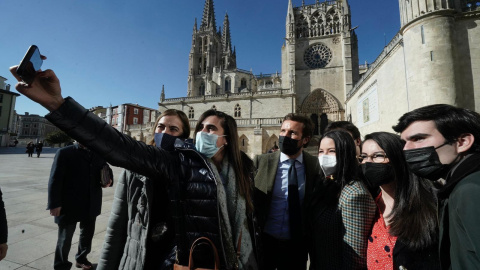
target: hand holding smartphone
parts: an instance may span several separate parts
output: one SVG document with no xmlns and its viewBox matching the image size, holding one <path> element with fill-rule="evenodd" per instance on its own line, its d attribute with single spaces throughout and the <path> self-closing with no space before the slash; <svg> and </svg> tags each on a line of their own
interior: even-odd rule
<svg viewBox="0 0 480 270">
<path fill-rule="evenodd" d="M 43 62 L 38 48 L 36 45 L 32 45 L 28 50 L 17 69 L 16 72 L 20 77 L 22 81 L 30 85 L 33 81 L 37 72 L 40 70 Z"/>
</svg>

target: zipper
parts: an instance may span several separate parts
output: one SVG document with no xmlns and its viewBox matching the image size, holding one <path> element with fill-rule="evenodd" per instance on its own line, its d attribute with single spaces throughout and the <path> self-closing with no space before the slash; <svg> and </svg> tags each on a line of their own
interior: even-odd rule
<svg viewBox="0 0 480 270">
<path fill-rule="evenodd" d="M 226 259 L 226 255 L 225 248 L 223 243 L 223 239 L 222 228 L 220 222 L 221 217 L 220 212 L 220 207 L 218 197 L 217 195 L 217 207 L 218 225 L 219 231 L 220 243 L 222 247 L 224 263 L 228 270 L 228 264 Z M 201 157 L 202 160 L 206 166 L 209 170 L 210 174 L 211 174 L 218 189 L 217 179 L 215 179 L 215 175 L 212 168 L 211 168 L 210 164 L 205 158 L 205 157 L 195 150 L 191 149 L 181 149 L 181 151 L 191 151 L 197 155 Z M 217 193 L 218 195 L 218 191 L 217 189 Z"/>
</svg>

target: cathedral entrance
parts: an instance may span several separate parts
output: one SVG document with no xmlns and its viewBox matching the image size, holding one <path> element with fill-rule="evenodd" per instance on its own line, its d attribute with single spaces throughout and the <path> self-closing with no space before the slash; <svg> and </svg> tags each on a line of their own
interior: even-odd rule
<svg viewBox="0 0 480 270">
<path fill-rule="evenodd" d="M 304 100 L 301 104 L 298 112 L 306 115 L 310 117 L 314 123 L 314 135 L 321 135 L 329 122 L 344 120 L 345 111 L 342 107 L 340 101 L 331 94 L 325 90 L 321 89 L 316 89 L 309 94 Z"/>
</svg>

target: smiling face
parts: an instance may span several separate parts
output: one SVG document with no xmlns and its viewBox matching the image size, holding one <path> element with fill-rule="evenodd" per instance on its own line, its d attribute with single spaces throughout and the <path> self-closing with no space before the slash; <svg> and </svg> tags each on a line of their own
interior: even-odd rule
<svg viewBox="0 0 480 270">
<path fill-rule="evenodd" d="M 378 162 L 375 159 L 375 163 L 389 163 L 389 160 L 384 150 L 373 140 L 366 140 L 363 144 L 362 148 L 361 153 L 362 156 L 366 156 L 367 157 L 362 160 L 362 164 L 369 162 L 374 162 L 375 157 L 379 160 L 383 160 L 382 162 Z"/>
<path fill-rule="evenodd" d="M 326 137 L 322 139 L 320 143 L 318 155 L 319 157 L 325 155 L 327 155 L 336 156 L 335 145 L 335 143 L 333 139 Z"/>
<path fill-rule="evenodd" d="M 446 140 L 442 134 L 438 130 L 434 121 L 415 121 L 406 128 L 401 134 L 401 139 L 406 142 L 404 149 L 405 150 L 427 147 L 433 146 L 434 148 L 440 147 L 436 151 L 442 164 L 450 164 L 457 158 L 458 154 L 456 146 L 456 143 L 448 144 L 440 146 L 446 142 Z"/>
<path fill-rule="evenodd" d="M 156 129 L 155 128 L 155 133 L 166 133 L 172 136 L 180 137 L 183 134 L 182 123 L 179 117 L 171 115 L 166 115 L 168 116 L 163 116 L 158 123 Z"/>
</svg>

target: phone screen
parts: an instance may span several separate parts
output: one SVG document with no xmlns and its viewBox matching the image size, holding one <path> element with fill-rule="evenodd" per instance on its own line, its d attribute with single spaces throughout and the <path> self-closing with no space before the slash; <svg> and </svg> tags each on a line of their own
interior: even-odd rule
<svg viewBox="0 0 480 270">
<path fill-rule="evenodd" d="M 32 45 L 27 52 L 25 56 L 17 69 L 17 73 L 22 79 L 25 83 L 30 84 L 32 83 L 36 74 L 36 72 L 40 70 L 43 63 L 38 47 L 34 45 Z"/>
</svg>

